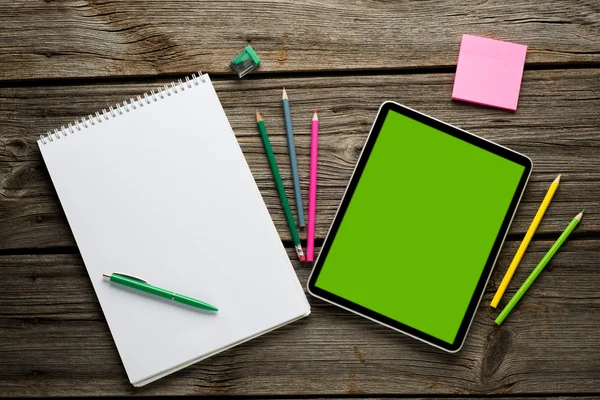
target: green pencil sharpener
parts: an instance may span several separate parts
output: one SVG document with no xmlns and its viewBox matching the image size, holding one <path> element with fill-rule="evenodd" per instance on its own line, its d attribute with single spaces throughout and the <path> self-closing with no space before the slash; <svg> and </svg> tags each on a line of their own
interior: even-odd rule
<svg viewBox="0 0 600 400">
<path fill-rule="evenodd" d="M 239 78 L 241 78 L 257 68 L 260 64 L 260 59 L 252 47 L 249 44 L 243 51 L 238 54 L 231 60 L 230 64 L 233 70 L 237 73 Z"/>
</svg>

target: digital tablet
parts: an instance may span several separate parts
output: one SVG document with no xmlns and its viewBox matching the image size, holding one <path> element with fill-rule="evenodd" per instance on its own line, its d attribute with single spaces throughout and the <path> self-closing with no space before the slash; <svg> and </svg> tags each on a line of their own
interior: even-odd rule
<svg viewBox="0 0 600 400">
<path fill-rule="evenodd" d="M 532 162 L 526 156 L 396 103 L 386 102 L 381 107 L 309 279 L 308 290 L 312 295 L 449 352 L 456 352 L 461 348 L 532 170 Z"/>
</svg>

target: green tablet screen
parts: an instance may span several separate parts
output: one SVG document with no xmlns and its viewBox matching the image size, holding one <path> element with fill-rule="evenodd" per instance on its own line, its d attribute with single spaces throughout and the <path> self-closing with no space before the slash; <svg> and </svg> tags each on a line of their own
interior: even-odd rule
<svg viewBox="0 0 600 400">
<path fill-rule="evenodd" d="M 390 110 L 380 131 L 318 276 L 315 286 L 448 343 L 453 343 L 523 174 L 526 167 L 396 112 Z"/>
</svg>

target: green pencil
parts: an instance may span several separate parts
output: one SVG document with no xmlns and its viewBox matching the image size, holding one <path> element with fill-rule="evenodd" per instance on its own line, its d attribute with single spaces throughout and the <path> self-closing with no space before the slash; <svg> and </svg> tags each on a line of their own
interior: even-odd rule
<svg viewBox="0 0 600 400">
<path fill-rule="evenodd" d="M 530 275 L 496 319 L 495 324 L 500 325 L 519 301 L 552 258 L 581 220 L 583 215 L 583 211 L 572 220 L 560 236 L 545 255 Z"/>
<path fill-rule="evenodd" d="M 264 122 L 258 111 L 256 112 L 257 124 L 269 163 L 276 185 L 278 193 L 286 219 L 293 241 L 298 257 L 300 261 L 305 261 L 304 253 L 300 241 L 296 226 L 279 171 L 266 129 Z"/>
</svg>

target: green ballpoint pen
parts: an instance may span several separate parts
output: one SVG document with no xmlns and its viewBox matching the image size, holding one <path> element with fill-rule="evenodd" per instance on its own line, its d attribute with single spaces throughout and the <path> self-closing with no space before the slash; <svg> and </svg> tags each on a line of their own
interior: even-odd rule
<svg viewBox="0 0 600 400">
<path fill-rule="evenodd" d="M 146 281 L 140 278 L 120 273 L 113 273 L 111 274 L 103 274 L 104 278 L 109 278 L 110 282 L 112 282 L 126 286 L 135 289 L 180 303 L 194 307 L 216 312 L 219 309 L 207 303 L 167 290 L 151 285 Z"/>
</svg>

